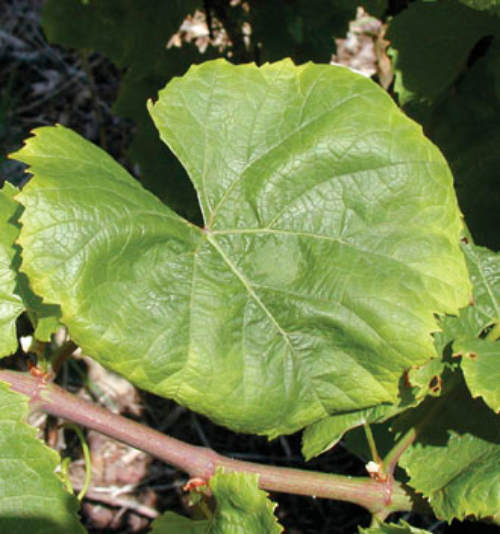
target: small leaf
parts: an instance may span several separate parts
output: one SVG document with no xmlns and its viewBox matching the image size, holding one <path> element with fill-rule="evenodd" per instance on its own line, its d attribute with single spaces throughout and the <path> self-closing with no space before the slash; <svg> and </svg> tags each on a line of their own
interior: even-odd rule
<svg viewBox="0 0 500 534">
<path fill-rule="evenodd" d="M 453 348 L 455 353 L 462 356 L 461 366 L 468 387 L 474 398 L 481 397 L 495 412 L 500 413 L 500 342 L 494 342 L 481 339 L 475 340 L 459 341 L 454 343 Z"/>
<path fill-rule="evenodd" d="M 221 469 L 210 480 L 210 488 L 216 501 L 216 508 L 212 518 L 205 521 L 194 521 L 182 518 L 176 514 L 168 513 L 156 520 L 153 524 L 152 534 L 182 534 L 186 533 L 203 534 L 280 534 L 283 530 L 273 513 L 276 507 L 267 497 L 266 493 L 258 488 L 258 475 L 239 473 L 225 473 Z"/>
<path fill-rule="evenodd" d="M 384 523 L 367 529 L 359 528 L 359 533 L 362 534 L 432 534 L 429 531 L 413 527 L 404 521 L 402 521 L 398 524 L 390 524 Z"/>
<path fill-rule="evenodd" d="M 18 191 L 6 181 L 0 192 L 0 357 L 7 356 L 17 350 L 16 319 L 24 310 L 22 300 L 16 292 L 17 273 L 14 266 L 16 251 L 14 243 L 18 236 L 19 230 L 12 222 L 23 208 L 12 198 Z"/>
<path fill-rule="evenodd" d="M 397 421 L 396 428 L 398 434 L 404 433 L 411 427 L 417 426 L 419 433 L 417 441 L 407 449 L 401 457 L 399 465 L 405 469 L 410 477 L 409 485 L 426 497 L 439 518 L 449 521 L 455 518 L 461 520 L 471 515 L 479 519 L 494 516 L 500 508 L 500 480 L 498 468 L 500 464 L 500 418 L 487 407 L 482 400 L 473 400 L 463 382 L 446 396 L 435 399 L 429 398 L 416 409 L 404 413 Z"/>
<path fill-rule="evenodd" d="M 438 328 L 435 313 L 455 313 L 468 302 L 470 287 L 458 240 L 462 225 L 453 190 L 451 175 L 439 151 L 423 137 L 420 128 L 406 118 L 378 85 L 344 68 L 312 64 L 296 67 L 289 61 L 259 67 L 216 61 L 191 68 L 187 75 L 171 82 L 150 109 L 161 134 L 188 171 L 199 196 L 205 222 L 203 229 L 188 223 L 147 192 L 107 155 L 65 128 L 40 128 L 16 157 L 29 164 L 34 175 L 19 198 L 26 207 L 22 220 L 23 267 L 36 291 L 48 303 L 60 304 L 71 336 L 83 350 L 143 388 L 173 399 L 235 430 L 275 436 L 290 433 L 328 416 L 397 402 L 400 378 L 407 368 L 427 362 L 436 355 L 431 333 Z"/>
<path fill-rule="evenodd" d="M 61 482 L 54 472 L 60 460 L 59 455 L 36 438 L 36 429 L 24 423 L 28 413 L 28 398 L 12 391 L 5 383 L 0 383 L 0 452 L 0 532 L 12 534 L 25 534 L 29 533 L 44 534 L 82 534 L 86 532 L 77 517 L 78 503 L 77 499 L 65 491 Z"/>
</svg>

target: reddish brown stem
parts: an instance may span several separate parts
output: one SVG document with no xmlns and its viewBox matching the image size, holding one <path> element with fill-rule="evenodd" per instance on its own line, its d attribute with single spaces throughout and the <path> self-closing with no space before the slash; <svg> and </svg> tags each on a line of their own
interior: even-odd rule
<svg viewBox="0 0 500 534">
<path fill-rule="evenodd" d="M 94 430 L 151 454 L 157 458 L 186 472 L 191 478 L 198 477 L 207 480 L 213 475 L 218 467 L 222 467 L 227 471 L 234 471 L 259 474 L 259 486 L 265 490 L 326 498 L 350 502 L 362 506 L 373 514 L 385 516 L 394 511 L 409 511 L 415 509 L 415 504 L 403 486 L 396 482 L 391 483 L 391 487 L 366 477 L 349 477 L 303 470 L 270 466 L 237 460 L 220 455 L 211 449 L 191 445 L 165 435 L 159 432 L 119 415 L 114 414 L 98 406 L 83 400 L 52 384 L 28 374 L 5 370 L 0 370 L 0 379 L 10 384 L 14 390 L 30 398 L 32 409 L 42 411 Z"/>
</svg>

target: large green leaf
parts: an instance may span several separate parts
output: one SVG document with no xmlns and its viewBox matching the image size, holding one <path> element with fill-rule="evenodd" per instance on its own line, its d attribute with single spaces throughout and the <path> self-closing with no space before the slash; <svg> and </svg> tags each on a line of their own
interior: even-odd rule
<svg viewBox="0 0 500 534">
<path fill-rule="evenodd" d="M 496 515 L 500 509 L 500 479 L 499 475 L 500 455 L 500 417 L 496 415 L 480 400 L 473 400 L 464 384 L 461 384 L 446 396 L 438 399 L 428 399 L 419 407 L 400 416 L 397 427 L 400 434 L 416 424 L 420 429 L 417 441 L 407 449 L 401 458 L 399 465 L 407 471 L 410 477 L 410 485 L 427 498 L 439 518 L 450 521 L 454 518 L 462 520 L 471 514 L 479 519 Z"/>
<path fill-rule="evenodd" d="M 292 432 L 329 415 L 397 402 L 399 381 L 404 370 L 436 356 L 431 333 L 437 329 L 435 313 L 455 313 L 468 302 L 470 289 L 465 264 L 459 248 L 460 220 L 449 171 L 439 151 L 421 135 L 420 128 L 401 113 L 382 89 L 363 77 L 339 67 L 311 65 L 295 67 L 289 60 L 260 68 L 217 61 L 192 68 L 186 76 L 170 83 L 151 110 L 161 135 L 185 166 L 198 192 L 205 223 L 203 230 L 181 219 L 146 191 L 106 154 L 63 127 L 39 129 L 17 156 L 36 175 L 19 198 L 26 207 L 21 238 L 24 266 L 38 295 L 62 307 L 63 319 L 73 338 L 86 352 L 144 388 L 173 399 L 236 430 L 275 435 Z"/>
<path fill-rule="evenodd" d="M 77 517 L 78 501 L 65 490 L 61 481 L 54 472 L 60 460 L 58 454 L 36 438 L 36 429 L 24 423 L 28 413 L 28 398 L 12 391 L 4 383 L 0 383 L 0 452 L 0 529 L 1 533 L 18 534 L 34 533 L 39 534 L 82 534 L 86 532 Z"/>
<path fill-rule="evenodd" d="M 14 265 L 16 253 L 14 244 L 20 230 L 11 222 L 22 208 L 13 198 L 17 190 L 7 182 L 0 191 L 0 357 L 9 355 L 17 350 L 16 319 L 24 309 L 22 300 L 16 292 L 17 275 Z"/>
<path fill-rule="evenodd" d="M 225 473 L 219 470 L 216 475 L 210 479 L 210 489 L 216 501 L 216 508 L 211 519 L 203 521 L 193 521 L 172 513 L 168 513 L 162 516 L 153 523 L 153 529 L 151 534 L 272 534 L 278 534 L 283 531 L 273 513 L 276 505 L 269 500 L 266 493 L 258 488 L 258 475 L 239 473 Z"/>
</svg>

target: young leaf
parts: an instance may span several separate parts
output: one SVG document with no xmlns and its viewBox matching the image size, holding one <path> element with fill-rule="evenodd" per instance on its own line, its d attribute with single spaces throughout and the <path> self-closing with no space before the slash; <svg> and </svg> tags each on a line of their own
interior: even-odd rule
<svg viewBox="0 0 500 534">
<path fill-rule="evenodd" d="M 13 198 L 17 190 L 7 182 L 0 191 L 0 357 L 9 355 L 17 350 L 16 319 L 24 310 L 22 300 L 16 292 L 17 273 L 13 265 L 16 252 L 14 244 L 20 230 L 11 222 L 22 208 Z"/>
<path fill-rule="evenodd" d="M 421 425 L 417 441 L 406 450 L 402 456 L 399 465 L 405 469 L 410 477 L 410 486 L 427 497 L 437 516 L 448 521 L 456 518 L 460 520 L 472 515 L 479 519 L 494 516 L 500 508 L 500 479 L 498 475 L 498 467 L 500 463 L 500 418 L 496 415 L 480 400 L 473 400 L 463 382 L 447 395 L 437 399 L 427 399 L 421 406 L 402 415 L 396 425 L 398 433 L 404 432 L 412 426 Z"/>
<path fill-rule="evenodd" d="M 413 527 L 404 521 L 402 521 L 398 524 L 390 524 L 384 523 L 367 529 L 359 528 L 359 533 L 362 534 L 431 534 L 429 531 Z"/>
<path fill-rule="evenodd" d="M 23 267 L 40 296 L 62 307 L 64 324 L 84 351 L 148 390 L 169 397 L 236 430 L 271 435 L 293 432 L 328 415 L 396 402 L 402 371 L 436 356 L 431 334 L 437 327 L 435 313 L 456 313 L 469 299 L 468 275 L 458 244 L 461 225 L 449 171 L 439 151 L 423 137 L 420 128 L 401 113 L 381 88 L 344 68 L 308 64 L 298 68 L 289 61 L 258 67 L 216 61 L 192 68 L 186 76 L 170 83 L 150 110 L 162 136 L 185 166 L 198 192 L 205 221 L 203 230 L 178 217 L 146 191 L 106 154 L 63 127 L 39 129 L 17 155 L 35 175 L 19 198 L 27 208 L 22 220 Z"/>
<path fill-rule="evenodd" d="M 28 399 L 22 395 L 11 391 L 6 384 L 0 383 L 0 446 L 0 531 L 11 534 L 35 533 L 40 534 L 82 534 L 86 532 L 77 517 L 78 503 L 75 497 L 66 492 L 61 481 L 54 472 L 60 460 L 57 453 L 43 444 L 36 436 L 36 429 L 24 423 L 28 413 Z"/>
<path fill-rule="evenodd" d="M 193 521 L 169 512 L 156 520 L 153 524 L 152 534 L 182 534 L 187 533 L 202 534 L 278 534 L 283 531 L 273 513 L 276 505 L 269 500 L 266 493 L 258 488 L 258 475 L 238 473 L 225 473 L 220 470 L 210 480 L 209 486 L 216 501 L 216 509 L 211 519 L 203 521 Z"/>
</svg>

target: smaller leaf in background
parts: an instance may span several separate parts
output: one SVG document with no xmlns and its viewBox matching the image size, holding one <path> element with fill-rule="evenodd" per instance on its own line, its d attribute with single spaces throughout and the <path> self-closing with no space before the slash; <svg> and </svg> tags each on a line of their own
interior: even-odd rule
<svg viewBox="0 0 500 534">
<path fill-rule="evenodd" d="M 455 81 L 465 68 L 471 50 L 480 38 L 495 31 L 496 21 L 485 13 L 478 12 L 458 3 L 448 2 L 416 2 L 409 5 L 405 11 L 394 18 L 389 27 L 387 38 L 391 43 L 391 54 L 394 58 L 395 90 L 398 94 L 400 104 L 405 105 L 412 101 L 434 101 Z"/>
<path fill-rule="evenodd" d="M 329 63 L 335 50 L 335 44 L 334 37 L 344 37 L 348 30 L 350 21 L 354 20 L 356 16 L 356 3 L 349 0 L 292 0 L 288 2 L 270 2 L 266 0 L 251 0 L 251 13 L 252 37 L 256 43 L 261 43 L 259 50 L 261 63 L 280 60 L 284 57 L 289 57 L 297 63 L 311 61 Z"/>
<path fill-rule="evenodd" d="M 195 521 L 184 518 L 176 514 L 168 513 L 155 520 L 151 534 L 278 534 L 283 531 L 274 514 L 276 505 L 268 499 L 267 493 L 258 488 L 258 475 L 239 473 L 225 473 L 220 469 L 210 480 L 209 485 L 216 502 L 216 508 L 211 518 L 203 521 Z"/>
<path fill-rule="evenodd" d="M 495 412 L 500 413 L 500 342 L 495 342 L 483 339 L 460 341 L 454 343 L 453 347 L 455 354 L 462 356 L 461 365 L 467 385 L 474 398 L 481 397 Z"/>
<path fill-rule="evenodd" d="M 86 532 L 78 519 L 77 512 L 79 506 L 76 498 L 65 490 L 61 481 L 54 472 L 60 460 L 57 453 L 43 444 L 36 436 L 36 429 L 24 423 L 28 414 L 28 398 L 14 392 L 4 383 L 0 383 L 0 452 L 0 532 L 11 534 L 25 534 L 29 533 L 44 534 L 82 534 Z"/>
<path fill-rule="evenodd" d="M 496 415 L 479 399 L 472 399 L 462 380 L 453 390 L 446 395 L 437 399 L 429 398 L 417 408 L 406 412 L 397 418 L 394 427 L 398 437 L 413 427 L 418 427 L 418 439 L 405 451 L 398 464 L 405 469 L 410 478 L 409 485 L 428 499 L 438 518 L 450 521 L 455 518 L 461 520 L 474 515 L 478 520 L 496 515 L 500 507 L 500 479 L 499 475 L 500 455 L 500 417 Z"/>
<path fill-rule="evenodd" d="M 429 531 L 413 527 L 404 521 L 402 521 L 398 524 L 390 524 L 384 523 L 367 529 L 359 528 L 359 533 L 362 534 L 432 534 Z"/>
</svg>

